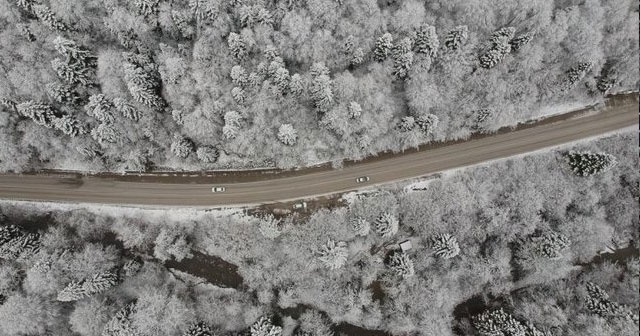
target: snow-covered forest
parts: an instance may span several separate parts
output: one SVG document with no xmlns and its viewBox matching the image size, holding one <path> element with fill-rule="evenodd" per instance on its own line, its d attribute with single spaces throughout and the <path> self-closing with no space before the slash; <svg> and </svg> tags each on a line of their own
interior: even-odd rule
<svg viewBox="0 0 640 336">
<path fill-rule="evenodd" d="M 422 181 L 404 183 L 378 190 L 346 196 L 332 207 L 278 216 L 255 210 L 149 210 L 111 207 L 8 202 L 0 203 L 0 334 L 5 335 L 155 336 L 168 335 L 334 336 L 343 335 L 474 335 L 607 336 L 638 335 L 639 286 L 638 279 L 639 161 L 635 131 L 598 140 L 452 172 Z M 414 248 L 403 253 L 398 243 L 409 240 Z"/>
<path fill-rule="evenodd" d="M 48 168 L 100 171 L 142 171 L 154 169 L 201 169 L 272 167 L 291 168 L 347 158 L 357 159 L 385 150 L 400 150 L 432 141 L 463 138 L 474 132 L 489 131 L 540 116 L 545 107 L 558 103 L 599 101 L 607 93 L 638 88 L 638 3 L 633 0 L 503 0 L 145 0 L 0 0 L 0 171 L 21 171 Z"/>
</svg>

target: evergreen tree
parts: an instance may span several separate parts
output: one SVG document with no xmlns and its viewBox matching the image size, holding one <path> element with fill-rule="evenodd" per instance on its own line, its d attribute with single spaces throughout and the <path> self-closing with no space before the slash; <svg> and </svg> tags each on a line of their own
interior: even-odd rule
<svg viewBox="0 0 640 336">
<path fill-rule="evenodd" d="M 456 27 L 452 30 L 445 36 L 444 43 L 445 47 L 451 50 L 456 50 L 460 48 L 466 41 L 468 37 L 468 27 L 464 25 Z"/>
<path fill-rule="evenodd" d="M 109 99 L 105 95 L 100 93 L 89 96 L 89 102 L 85 106 L 85 110 L 87 114 L 104 123 L 113 123 L 115 120 L 112 110 L 113 105 Z"/>
<path fill-rule="evenodd" d="M 44 126 L 50 128 L 54 126 L 53 121 L 55 118 L 55 112 L 51 106 L 46 104 L 39 103 L 32 101 L 29 101 L 16 105 L 16 109 L 19 114 L 31 119 L 39 125 Z"/>
<path fill-rule="evenodd" d="M 262 218 L 261 217 L 258 228 L 261 234 L 265 237 L 269 239 L 274 239 L 280 236 L 283 230 L 281 221 L 274 218 L 273 215 L 268 215 Z"/>
<path fill-rule="evenodd" d="M 408 255 L 404 253 L 399 251 L 394 251 L 389 258 L 387 265 L 391 271 L 397 275 L 403 278 L 407 278 L 412 276 L 415 274 L 413 262 L 410 259 Z"/>
<path fill-rule="evenodd" d="M 354 232 L 357 236 L 367 236 L 370 231 L 370 223 L 365 219 L 361 217 L 355 217 L 350 220 L 351 229 L 352 228 Z"/>
<path fill-rule="evenodd" d="M 279 128 L 277 135 L 278 139 L 284 144 L 288 146 L 293 146 L 296 144 L 298 136 L 297 132 L 293 127 L 291 124 L 282 124 Z"/>
<path fill-rule="evenodd" d="M 432 247 L 436 256 L 440 258 L 448 259 L 452 258 L 456 256 L 460 253 L 460 249 L 456 238 L 448 234 L 437 234 L 432 240 Z"/>
<path fill-rule="evenodd" d="M 322 245 L 318 251 L 319 256 L 319 260 L 327 267 L 334 270 L 342 267 L 346 263 L 348 254 L 347 246 L 346 242 L 338 241 L 340 242 L 334 242 L 333 240 L 329 239 L 325 245 Z"/>
<path fill-rule="evenodd" d="M 240 87 L 233 87 L 231 91 L 232 98 L 233 98 L 235 102 L 239 105 L 243 105 L 246 101 L 246 95 L 244 90 Z"/>
<path fill-rule="evenodd" d="M 413 63 L 413 52 L 411 51 L 413 42 L 410 38 L 404 38 L 394 47 L 392 52 L 394 67 L 394 75 L 399 79 L 406 79 L 409 71 Z"/>
<path fill-rule="evenodd" d="M 250 336 L 282 336 L 282 328 L 278 326 L 273 325 L 271 319 L 263 316 L 259 319 L 251 326 L 250 331 Z"/>
<path fill-rule="evenodd" d="M 397 218 L 388 212 L 383 212 L 376 220 L 376 224 L 375 228 L 376 232 L 384 238 L 389 238 L 396 234 L 399 228 L 399 223 Z"/>
<path fill-rule="evenodd" d="M 376 40 L 374 52 L 374 59 L 379 62 L 384 61 L 389 55 L 393 47 L 393 37 L 390 33 L 386 33 Z"/>
<path fill-rule="evenodd" d="M 273 75 L 272 81 L 275 86 L 276 90 L 275 91 L 279 94 L 283 94 L 289 91 L 290 79 L 289 71 L 282 67 L 277 69 Z"/>
<path fill-rule="evenodd" d="M 480 56 L 480 66 L 487 68 L 491 68 L 498 64 L 507 54 L 511 52 L 511 46 L 510 41 L 512 41 L 513 36 L 515 32 L 515 28 L 511 27 L 505 27 L 493 33 L 490 40 L 491 42 L 491 46 L 489 50 L 484 54 Z"/>
<path fill-rule="evenodd" d="M 142 113 L 132 105 L 122 98 L 113 98 L 113 105 L 118 112 L 124 117 L 130 119 L 134 121 L 138 121 L 141 117 Z"/>
<path fill-rule="evenodd" d="M 588 281 L 586 284 L 587 295 L 586 300 L 586 306 L 589 311 L 604 318 L 612 319 L 619 318 L 631 320 L 638 324 L 638 314 L 634 314 L 628 307 L 619 304 L 610 300 L 608 294 L 600 287 L 594 283 Z"/>
<path fill-rule="evenodd" d="M 579 152 L 572 151 L 565 155 L 565 160 L 574 174 L 585 177 L 605 172 L 617 164 L 616 158 L 609 154 L 601 153 Z"/>
<path fill-rule="evenodd" d="M 74 104 L 78 102 L 80 98 L 78 94 L 74 90 L 71 86 L 52 82 L 45 85 L 47 94 L 54 100 L 59 103 L 64 104 Z"/>
<path fill-rule="evenodd" d="M 312 64 L 309 71 L 312 77 L 316 78 L 320 76 L 328 76 L 330 75 L 330 71 L 325 65 L 323 62 L 317 62 Z"/>
<path fill-rule="evenodd" d="M 534 256 L 550 259 L 556 259 L 560 258 L 563 252 L 568 249 L 572 242 L 566 236 L 556 232 L 547 232 L 547 233 L 536 235 L 530 237 L 530 244 Z"/>
<path fill-rule="evenodd" d="M 432 134 L 434 130 L 437 126 L 439 122 L 439 118 L 436 115 L 432 114 L 427 114 L 425 113 L 416 118 L 415 119 L 415 124 L 427 135 Z"/>
<path fill-rule="evenodd" d="M 133 0 L 133 3 L 137 10 L 139 14 L 145 16 L 149 16 L 153 15 L 158 12 L 158 7 L 160 0 Z"/>
<path fill-rule="evenodd" d="M 246 86 L 248 82 L 248 76 L 245 70 L 242 66 L 238 65 L 236 65 L 231 68 L 230 76 L 234 85 L 241 87 Z"/>
<path fill-rule="evenodd" d="M 0 101 L 0 105 L 11 111 L 17 112 L 17 103 L 14 101 L 7 98 L 1 98 Z"/>
<path fill-rule="evenodd" d="M 398 129 L 402 132 L 407 132 L 412 130 L 415 128 L 416 124 L 414 117 L 410 116 L 406 116 L 402 118 L 398 124 Z"/>
<path fill-rule="evenodd" d="M 289 84 L 289 91 L 295 96 L 301 96 L 305 89 L 304 83 L 302 78 L 299 74 L 295 74 L 291 76 Z"/>
<path fill-rule="evenodd" d="M 150 58 L 140 54 L 126 53 L 122 53 L 125 60 L 123 68 L 128 89 L 132 97 L 138 102 L 150 108 L 160 108 L 165 106 L 164 100 L 159 96 L 160 78 L 157 71 L 157 67 Z"/>
<path fill-rule="evenodd" d="M 40 245 L 39 234 L 35 233 L 25 233 L 15 225 L 6 226 L 0 227 L 0 259 L 14 260 L 20 257 L 33 255 L 38 252 Z"/>
<path fill-rule="evenodd" d="M 362 114 L 362 108 L 358 102 L 352 101 L 348 106 L 348 114 L 349 118 L 354 119 L 359 118 Z"/>
<path fill-rule="evenodd" d="M 176 156 L 180 158 L 186 158 L 192 153 L 194 149 L 194 145 L 192 141 L 186 138 L 179 135 L 175 135 L 172 143 L 170 149 L 172 153 Z"/>
<path fill-rule="evenodd" d="M 138 273 L 142 267 L 141 263 L 135 260 L 129 260 L 123 265 L 122 269 L 122 273 L 121 273 L 123 277 L 130 277 Z"/>
<path fill-rule="evenodd" d="M 194 324 L 181 336 L 214 336 L 212 329 L 205 323 L 203 322 L 199 322 Z"/>
<path fill-rule="evenodd" d="M 98 141 L 99 144 L 103 146 L 108 143 L 115 143 L 119 141 L 119 135 L 115 128 L 114 128 L 112 124 L 106 123 L 100 123 L 97 127 L 91 130 L 91 135 L 94 140 Z"/>
<path fill-rule="evenodd" d="M 313 80 L 310 89 L 310 96 L 317 110 L 322 113 L 326 112 L 330 109 L 333 104 L 334 100 L 334 96 L 332 86 L 332 82 L 329 76 L 322 74 L 323 75 L 316 76 Z"/>
<path fill-rule="evenodd" d="M 57 36 L 53 41 L 54 46 L 56 51 L 65 57 L 65 62 L 68 64 L 75 64 L 81 67 L 95 67 L 96 65 L 97 58 L 94 56 L 87 50 L 77 45 L 77 43 L 69 39 L 65 38 L 61 36 Z"/>
<path fill-rule="evenodd" d="M 535 31 L 530 31 L 526 33 L 525 33 L 514 38 L 508 43 L 510 43 L 512 52 L 516 52 L 518 51 L 532 40 L 535 34 Z"/>
<path fill-rule="evenodd" d="M 28 26 L 24 24 L 21 24 L 18 26 L 20 31 L 27 41 L 32 42 L 36 41 L 36 38 L 34 34 L 33 34 Z"/>
<path fill-rule="evenodd" d="M 236 34 L 238 33 L 231 32 L 228 37 L 227 42 L 232 55 L 236 58 L 240 60 L 244 59 L 248 55 L 247 44 L 240 34 Z"/>
<path fill-rule="evenodd" d="M 200 146 L 196 151 L 196 155 L 198 159 L 202 162 L 207 163 L 215 163 L 218 159 L 219 155 L 219 151 L 217 148 L 210 146 Z"/>
<path fill-rule="evenodd" d="M 52 68 L 57 74 L 59 78 L 70 84 L 79 84 L 85 86 L 87 86 L 94 83 L 91 78 L 93 75 L 91 69 L 82 67 L 77 64 L 69 64 L 57 58 L 51 61 Z"/>
<path fill-rule="evenodd" d="M 101 335 L 102 336 L 139 336 L 140 334 L 136 329 L 133 324 L 131 320 L 131 316 L 135 311 L 135 303 L 130 303 L 116 313 L 112 319 L 106 324 Z"/>
<path fill-rule="evenodd" d="M 69 115 L 64 115 L 61 117 L 53 120 L 53 124 L 55 128 L 61 131 L 66 135 L 73 137 L 77 136 L 80 132 L 80 127 L 79 127 L 77 119 Z"/>
<path fill-rule="evenodd" d="M 32 12 L 37 18 L 41 22 L 47 27 L 52 30 L 65 31 L 69 29 L 66 24 L 57 18 L 53 12 L 47 6 L 39 4 L 35 4 L 30 8 L 32 8 Z"/>
<path fill-rule="evenodd" d="M 416 33 L 416 36 L 414 48 L 416 52 L 425 54 L 432 58 L 436 58 L 439 47 L 439 42 L 435 27 L 427 24 L 421 25 Z"/>
<path fill-rule="evenodd" d="M 187 39 L 193 38 L 195 34 L 195 30 L 192 24 L 192 17 L 189 12 L 172 10 L 171 17 L 173 22 L 182 36 Z"/>
<path fill-rule="evenodd" d="M 583 79 L 586 74 L 590 71 L 592 67 L 592 63 L 586 62 L 581 62 L 571 68 L 566 72 L 566 76 L 561 86 L 561 90 L 567 90 L 574 86 L 581 80 Z"/>
<path fill-rule="evenodd" d="M 359 47 L 354 50 L 351 56 L 350 63 L 352 66 L 356 66 L 363 63 L 364 61 L 365 54 L 363 49 Z"/>
</svg>

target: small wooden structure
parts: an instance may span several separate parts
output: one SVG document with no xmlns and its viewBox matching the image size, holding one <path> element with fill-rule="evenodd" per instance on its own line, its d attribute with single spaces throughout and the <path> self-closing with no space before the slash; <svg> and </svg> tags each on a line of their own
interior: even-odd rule
<svg viewBox="0 0 640 336">
<path fill-rule="evenodd" d="M 399 243 L 399 246 L 402 251 L 402 252 L 406 252 L 412 248 L 412 244 L 410 240 L 406 240 L 404 241 Z"/>
</svg>

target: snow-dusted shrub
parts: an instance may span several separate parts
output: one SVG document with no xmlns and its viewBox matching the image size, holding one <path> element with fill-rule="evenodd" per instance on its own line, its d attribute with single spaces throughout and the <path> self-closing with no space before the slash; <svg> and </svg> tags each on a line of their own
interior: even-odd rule
<svg viewBox="0 0 640 336">
<path fill-rule="evenodd" d="M 399 228 L 399 222 L 397 218 L 393 215 L 387 212 L 383 212 L 376 220 L 375 225 L 375 231 L 384 238 L 388 238 L 396 234 Z"/>
<path fill-rule="evenodd" d="M 192 141 L 186 138 L 176 134 L 170 148 L 172 153 L 176 156 L 180 158 L 185 158 L 189 156 L 193 152 L 194 146 Z"/>
<path fill-rule="evenodd" d="M 274 239 L 281 235 L 282 231 L 282 225 L 281 221 L 276 219 L 271 215 L 260 219 L 258 228 L 261 234 L 265 237 L 270 239 Z"/>
<path fill-rule="evenodd" d="M 407 278 L 415 274 L 413 263 L 407 254 L 399 251 L 395 251 L 389 258 L 387 265 L 390 270 L 395 274 L 403 278 Z"/>
<path fill-rule="evenodd" d="M 617 161 L 615 157 L 609 154 L 604 153 L 576 152 L 572 151 L 565 155 L 565 160 L 575 175 L 586 177 L 605 172 L 617 164 Z"/>
<path fill-rule="evenodd" d="M 298 136 L 297 132 L 293 127 L 291 124 L 282 124 L 279 128 L 278 130 L 277 137 L 283 144 L 290 146 L 292 146 L 296 144 Z"/>
<path fill-rule="evenodd" d="M 432 247 L 436 256 L 440 258 L 448 259 L 452 258 L 456 256 L 460 253 L 460 249 L 456 238 L 449 234 L 437 234 L 432 240 Z"/>
<path fill-rule="evenodd" d="M 213 163 L 217 161 L 219 156 L 219 151 L 216 147 L 210 146 L 200 146 L 196 151 L 196 155 L 198 159 L 202 162 L 207 163 Z"/>
<path fill-rule="evenodd" d="M 426 114 L 422 114 L 416 118 L 415 119 L 415 123 L 423 132 L 424 133 L 428 135 L 433 133 L 434 130 L 437 126 L 439 122 L 439 118 L 436 115 L 432 114 L 424 113 Z"/>
<path fill-rule="evenodd" d="M 370 224 L 365 218 L 361 217 L 355 217 L 350 220 L 350 223 L 351 227 L 356 235 L 361 236 L 367 236 L 370 231 Z"/>
</svg>

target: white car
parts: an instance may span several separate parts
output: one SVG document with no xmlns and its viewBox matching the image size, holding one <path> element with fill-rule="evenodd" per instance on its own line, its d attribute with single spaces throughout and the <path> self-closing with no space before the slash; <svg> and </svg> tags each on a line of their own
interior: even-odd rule
<svg viewBox="0 0 640 336">
<path fill-rule="evenodd" d="M 356 183 L 364 183 L 369 181 L 371 179 L 367 176 L 362 176 L 357 178 L 356 179 Z"/>
<path fill-rule="evenodd" d="M 293 204 L 293 209 L 297 210 L 302 209 L 306 209 L 307 207 L 307 203 L 303 201 L 304 202 L 298 202 Z"/>
<path fill-rule="evenodd" d="M 211 188 L 213 193 L 218 193 L 223 192 L 227 189 L 225 187 L 219 186 L 215 186 Z"/>
</svg>

